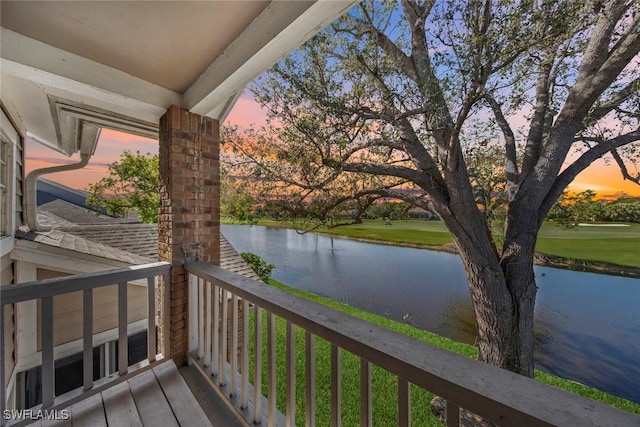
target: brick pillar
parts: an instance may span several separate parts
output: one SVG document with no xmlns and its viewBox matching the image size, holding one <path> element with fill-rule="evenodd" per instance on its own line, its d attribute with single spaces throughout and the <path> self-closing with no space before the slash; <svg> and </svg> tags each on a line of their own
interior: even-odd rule
<svg viewBox="0 0 640 427">
<path fill-rule="evenodd" d="M 197 115 L 173 105 L 160 120 L 159 130 L 160 134 L 159 150 L 160 168 L 160 200 L 158 252 L 159 260 L 171 263 L 169 291 L 169 303 L 161 302 L 160 332 L 160 345 L 165 345 L 168 337 L 169 354 L 178 366 L 185 363 L 188 346 L 187 321 L 188 317 L 187 276 L 184 266 L 185 262 L 198 260 L 220 265 L 219 191 L 219 124 L 217 120 Z"/>
</svg>

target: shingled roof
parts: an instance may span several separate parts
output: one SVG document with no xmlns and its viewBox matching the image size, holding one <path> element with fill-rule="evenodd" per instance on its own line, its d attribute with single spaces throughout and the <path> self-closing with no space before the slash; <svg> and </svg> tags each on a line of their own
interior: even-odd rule
<svg viewBox="0 0 640 427">
<path fill-rule="evenodd" d="M 50 246 L 134 265 L 148 263 L 157 261 L 158 224 L 126 223 L 114 218 L 95 215 L 63 200 L 58 200 L 39 206 L 38 220 L 41 224 L 50 226 L 54 229 L 49 232 L 34 232 L 26 230 L 18 230 L 15 238 L 27 240 Z M 221 267 L 253 279 L 261 280 L 222 234 L 220 247 L 221 257 Z"/>
</svg>

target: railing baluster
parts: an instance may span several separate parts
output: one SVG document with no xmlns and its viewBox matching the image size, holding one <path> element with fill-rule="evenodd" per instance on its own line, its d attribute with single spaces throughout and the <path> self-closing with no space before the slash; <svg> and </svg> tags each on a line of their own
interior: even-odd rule
<svg viewBox="0 0 640 427">
<path fill-rule="evenodd" d="M 164 317 L 161 324 L 162 330 L 161 350 L 164 357 L 168 359 L 171 349 L 171 344 L 169 339 L 170 335 L 170 323 L 169 319 L 170 313 L 170 273 L 165 273 L 162 277 L 162 305 L 161 309 Z"/>
<path fill-rule="evenodd" d="M 221 332 L 220 343 L 221 347 L 220 356 L 220 367 L 219 384 L 222 386 L 227 385 L 226 371 L 226 367 L 228 359 L 228 310 L 228 292 L 222 288 L 221 303 L 221 327 L 220 325 Z"/>
<path fill-rule="evenodd" d="M 83 386 L 85 391 L 91 389 L 93 386 L 93 289 L 85 289 L 83 292 Z"/>
<path fill-rule="evenodd" d="M 410 411 L 410 390 L 408 381 L 400 377 L 398 377 L 398 425 L 400 427 L 407 427 L 411 424 Z"/>
<path fill-rule="evenodd" d="M 156 280 L 155 276 L 147 277 L 147 291 L 148 289 L 147 297 L 148 318 L 147 327 L 147 344 L 148 360 L 150 363 L 155 361 L 157 353 L 156 330 Z"/>
<path fill-rule="evenodd" d="M 204 331 L 204 365 L 208 372 L 211 372 L 211 326 L 212 319 L 211 318 L 211 283 L 207 281 L 207 282 L 203 284 L 203 279 L 198 279 L 201 281 L 200 285 L 205 287 L 205 292 L 204 300 L 205 308 L 205 317 L 204 322 L 205 326 Z"/>
<path fill-rule="evenodd" d="M 360 425 L 370 427 L 372 426 L 372 405 L 371 382 L 371 364 L 366 359 L 362 358 L 360 360 L 360 387 L 361 391 L 360 402 Z"/>
<path fill-rule="evenodd" d="M 286 427 L 295 427 L 295 396 L 296 390 L 295 383 L 296 379 L 295 372 L 295 328 L 293 324 L 290 320 L 287 320 L 286 327 L 286 375 L 287 379 L 286 392 Z"/>
<path fill-rule="evenodd" d="M 221 368 L 220 367 L 220 318 L 220 296 L 221 290 L 219 286 L 213 285 L 213 301 L 212 303 L 213 307 L 212 314 L 213 318 L 212 339 L 212 373 L 219 376 Z"/>
<path fill-rule="evenodd" d="M 254 346 L 255 363 L 254 364 L 254 392 L 253 401 L 254 405 L 253 422 L 256 424 L 260 423 L 261 419 L 262 385 L 262 309 L 256 305 L 255 310 L 255 323 Z"/>
<path fill-rule="evenodd" d="M 331 427 L 341 427 L 341 350 L 337 345 L 333 344 L 331 346 Z"/>
<path fill-rule="evenodd" d="M 231 356 L 231 374 L 230 385 L 231 395 L 233 396 L 237 395 L 237 387 L 236 380 L 238 369 L 238 303 L 238 299 L 237 295 L 233 294 L 232 301 L 232 315 Z"/>
<path fill-rule="evenodd" d="M 446 423 L 447 427 L 460 427 L 460 407 L 450 400 L 446 400 Z"/>
<path fill-rule="evenodd" d="M 315 336 L 307 330 L 305 333 L 305 390 L 305 409 L 306 427 L 314 427 L 315 425 L 316 404 L 315 393 L 316 382 L 315 377 Z"/>
<path fill-rule="evenodd" d="M 119 375 L 125 375 L 128 371 L 128 335 L 127 331 L 128 319 L 127 305 L 128 301 L 127 290 L 128 292 L 128 282 L 118 283 L 118 321 L 119 325 L 118 360 Z"/>
<path fill-rule="evenodd" d="M 188 290 L 188 308 L 189 342 L 189 347 L 188 349 L 189 353 L 198 353 L 199 349 L 199 333 L 200 329 L 199 318 L 199 306 L 200 302 L 198 297 L 199 293 L 197 285 L 197 276 L 193 274 L 189 273 L 187 282 Z"/>
<path fill-rule="evenodd" d="M 242 345 L 241 356 L 242 360 L 241 367 L 241 381 L 242 379 L 241 388 L 241 409 L 244 409 L 248 407 L 248 394 L 249 372 L 249 359 L 248 348 L 249 326 L 249 303 L 246 298 L 243 298 L 242 317 L 243 324 L 242 329 Z"/>
<path fill-rule="evenodd" d="M 267 329 L 268 365 L 268 426 L 271 427 L 275 425 L 276 399 L 276 328 L 275 315 L 269 311 L 267 319 Z"/>
<path fill-rule="evenodd" d="M 204 286 L 202 286 L 202 279 L 196 276 L 192 276 L 192 280 L 194 281 L 197 291 L 197 305 L 198 311 L 197 324 L 198 338 L 197 342 L 198 348 L 198 358 L 201 362 L 204 360 L 205 350 L 205 305 Z"/>
<path fill-rule="evenodd" d="M 54 357 L 53 317 L 53 297 L 45 297 L 41 299 L 41 323 L 42 371 L 42 407 L 47 408 L 53 405 L 55 394 Z M 4 369 L 4 365 L 0 368 Z M 1 385 L 4 389 L 4 384 Z"/>
</svg>

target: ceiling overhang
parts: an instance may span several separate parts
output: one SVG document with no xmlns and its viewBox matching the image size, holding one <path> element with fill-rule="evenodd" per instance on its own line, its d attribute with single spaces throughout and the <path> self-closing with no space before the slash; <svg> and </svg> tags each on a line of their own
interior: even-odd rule
<svg viewBox="0 0 640 427">
<path fill-rule="evenodd" d="M 60 1 L 30 2 L 1 1 L 0 70 L 2 74 L 0 100 L 25 135 L 67 155 L 80 151 L 93 151 L 91 141 L 97 138 L 96 130 L 106 127 L 146 136 L 157 137 L 157 123 L 168 107 L 176 105 L 198 114 L 223 120 L 248 82 L 350 8 L 358 0 L 300 1 L 195 2 L 187 1 L 147 2 L 72 2 Z"/>
</svg>

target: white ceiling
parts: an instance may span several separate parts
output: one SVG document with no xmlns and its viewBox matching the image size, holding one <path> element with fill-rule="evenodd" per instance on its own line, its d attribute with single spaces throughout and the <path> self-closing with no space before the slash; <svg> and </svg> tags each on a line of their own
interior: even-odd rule
<svg viewBox="0 0 640 427">
<path fill-rule="evenodd" d="M 80 135 L 63 135 L 77 123 L 109 127 L 155 137 L 159 119 L 170 105 L 177 105 L 199 114 L 223 120 L 237 96 L 249 81 L 354 5 L 358 0 L 290 1 L 2 1 L 0 13 L 2 31 L 0 35 L 0 100 L 24 134 L 69 156 L 81 149 Z"/>
</svg>

